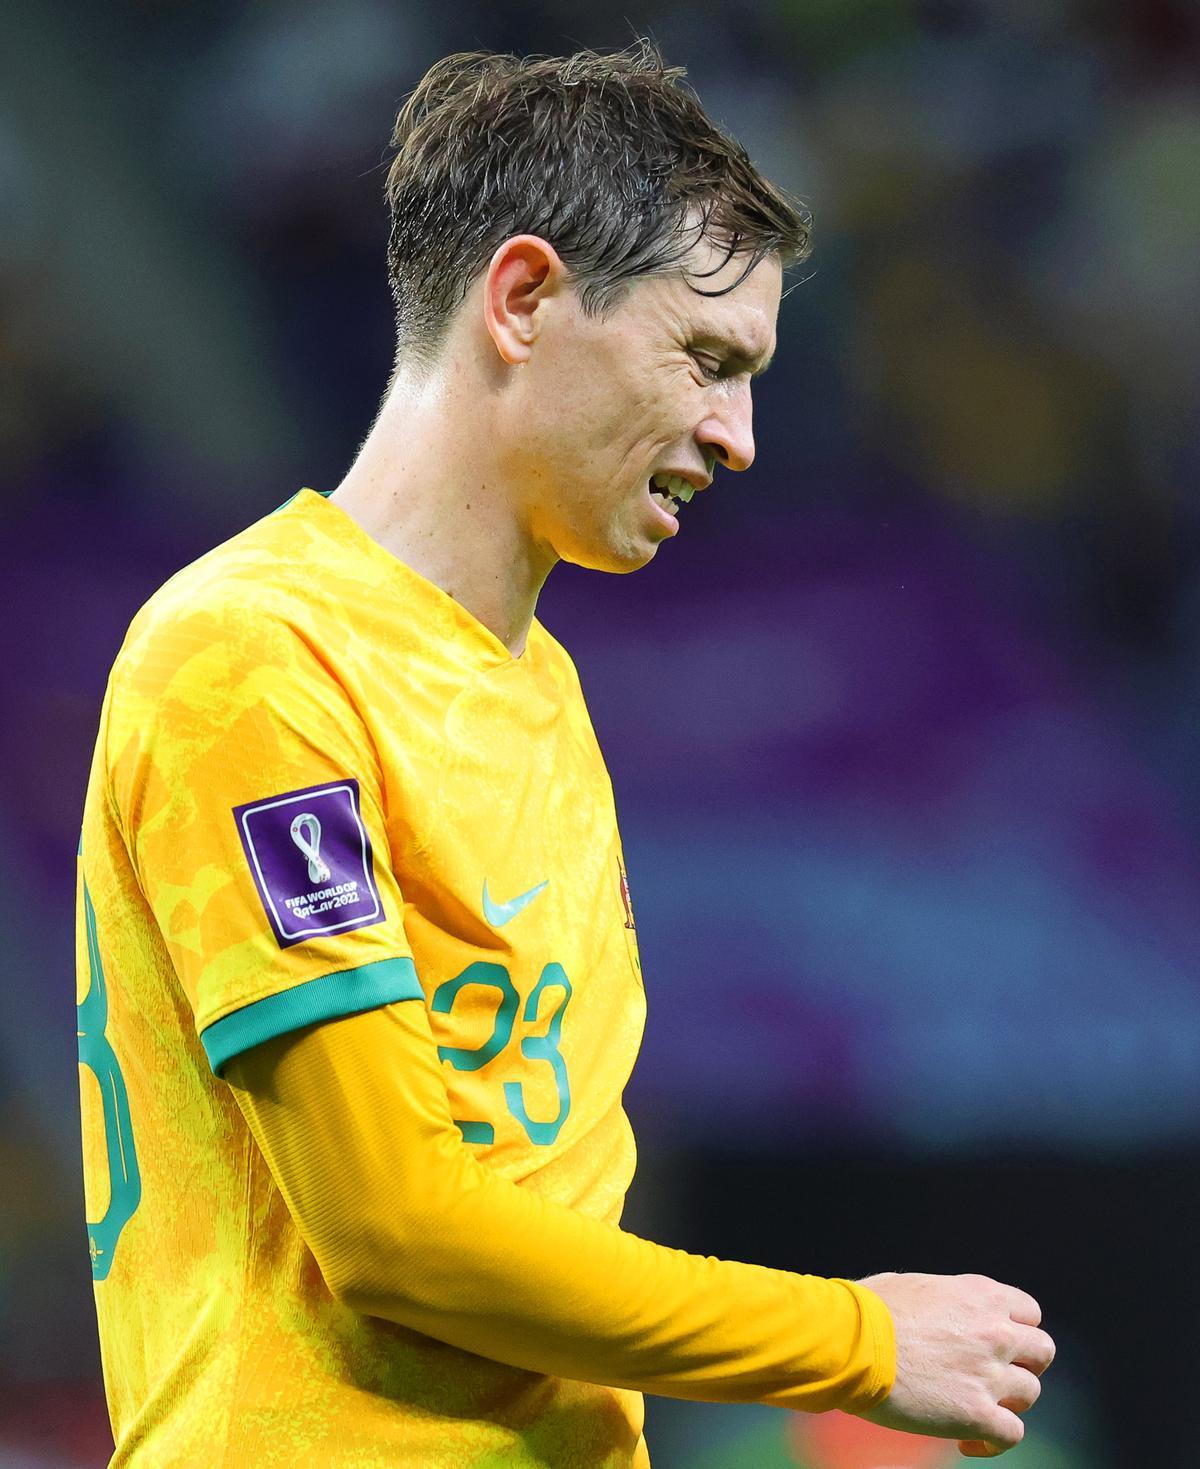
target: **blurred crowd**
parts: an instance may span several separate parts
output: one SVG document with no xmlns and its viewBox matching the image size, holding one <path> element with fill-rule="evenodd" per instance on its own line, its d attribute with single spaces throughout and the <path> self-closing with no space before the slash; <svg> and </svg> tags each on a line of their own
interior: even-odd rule
<svg viewBox="0 0 1200 1469">
<path fill-rule="evenodd" d="M 83 1224 L 72 1022 L 73 863 L 82 795 L 107 670 L 135 607 L 178 566 L 306 486 L 333 488 L 367 429 L 390 368 L 393 334 L 384 266 L 386 141 L 399 100 L 438 55 L 473 48 L 557 53 L 652 35 L 769 176 L 812 205 L 816 248 L 783 303 L 776 364 L 756 392 L 759 463 L 685 511 L 680 539 L 644 574 L 617 583 L 569 571 L 552 578 L 540 615 L 576 655 L 617 790 L 651 999 L 646 1047 L 632 1091 L 634 1123 L 693 1140 L 877 1136 L 914 1149 L 1017 1140 L 1095 1149 L 1194 1139 L 1200 1090 L 1197 879 L 1200 874 L 1200 332 L 1200 11 L 1184 0 L 662 0 L 610 19 L 573 0 L 421 7 L 371 0 L 255 4 L 27 0 L 0 13 L 0 494 L 9 540 L 0 771 L 4 980 L 0 996 L 0 1465 L 99 1464 L 97 1364 Z"/>
</svg>

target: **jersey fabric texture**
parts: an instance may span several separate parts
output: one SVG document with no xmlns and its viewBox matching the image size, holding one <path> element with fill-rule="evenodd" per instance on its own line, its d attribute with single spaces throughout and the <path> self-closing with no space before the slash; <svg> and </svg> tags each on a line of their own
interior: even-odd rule
<svg viewBox="0 0 1200 1469">
<path fill-rule="evenodd" d="M 80 848 L 77 1000 L 87 1219 L 106 1389 L 116 1444 L 113 1465 L 397 1465 L 646 1464 L 639 1393 L 513 1368 L 348 1306 L 331 1293 L 221 1071 L 236 1057 L 299 1028 L 407 1001 L 427 1009 L 453 1121 L 471 1153 L 502 1177 L 599 1221 L 616 1224 L 635 1164 L 633 1139 L 620 1099 L 641 1040 L 646 1007 L 612 793 L 570 657 L 535 620 L 520 659 L 450 597 L 406 567 L 321 496 L 308 491 L 173 577 L 136 616 L 110 675 L 87 795 Z"/>
<path fill-rule="evenodd" d="M 766 1404 L 812 1411 L 871 1408 L 893 1383 L 893 1357 L 883 1302 L 863 1285 L 698 1255 L 651 1242 L 502 1178 L 464 1146 L 452 1120 L 426 1008 L 401 1002 L 314 1025 L 260 1044 L 227 1063 L 226 1076 L 325 1280 L 338 1299 L 371 1316 L 392 1320 L 489 1359 L 543 1374 L 703 1401 Z M 580 1463 L 577 1438 L 553 1417 L 532 1418 L 521 1435 L 517 1462 L 562 1465 Z M 590 1462 L 645 1463 L 633 1426 L 608 1418 L 610 1458 L 591 1434 Z"/>
<path fill-rule="evenodd" d="M 504 1409 L 561 1416 L 579 1424 L 582 1463 L 589 1421 L 640 1415 L 637 1395 L 556 1379 L 513 1394 L 523 1375 L 335 1304 L 260 1158 L 229 1089 L 213 1077 L 233 1054 L 301 1025 L 409 998 L 425 1002 L 440 1045 L 453 1118 L 491 1168 L 600 1219 L 617 1220 L 636 1156 L 621 1097 L 642 1036 L 645 1007 L 611 789 L 569 656 L 536 621 L 519 660 L 453 599 L 399 562 L 318 494 L 308 491 L 172 578 L 135 618 L 110 677 L 85 809 L 81 846 L 80 1003 L 104 991 L 106 1024 L 91 1027 L 109 1055 L 81 1066 L 88 1221 L 105 1377 L 120 1465 L 219 1462 L 289 1463 L 344 1443 L 347 1463 L 373 1463 L 367 1444 L 410 1443 L 414 1464 L 487 1462 L 474 1423 Z M 385 1426 L 432 1379 L 443 1396 L 439 1420 Z M 494 1450 L 510 1445 L 513 1430 L 496 1427 Z M 129 1211 L 131 1170 L 137 1169 L 139 1200 Z"/>
</svg>

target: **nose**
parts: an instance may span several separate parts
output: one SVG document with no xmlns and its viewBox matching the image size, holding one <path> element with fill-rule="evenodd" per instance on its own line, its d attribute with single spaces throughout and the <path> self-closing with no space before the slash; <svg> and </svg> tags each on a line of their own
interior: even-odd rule
<svg viewBox="0 0 1200 1469">
<path fill-rule="evenodd" d="M 752 399 L 749 378 L 739 380 L 727 380 L 728 393 L 696 429 L 696 440 L 708 460 L 715 458 L 730 470 L 744 470 L 750 467 L 756 457 L 752 423 Z"/>
</svg>

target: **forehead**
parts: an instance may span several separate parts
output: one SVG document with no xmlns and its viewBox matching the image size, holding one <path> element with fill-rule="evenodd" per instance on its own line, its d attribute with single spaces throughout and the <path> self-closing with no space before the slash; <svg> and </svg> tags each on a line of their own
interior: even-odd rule
<svg viewBox="0 0 1200 1469">
<path fill-rule="evenodd" d="M 749 356 L 765 358 L 773 353 L 783 273 L 777 256 L 771 255 L 758 262 L 742 280 L 750 257 L 740 253 L 726 260 L 726 249 L 701 239 L 674 273 L 657 277 L 645 277 L 640 282 L 670 325 L 689 332 L 728 337 Z"/>
</svg>

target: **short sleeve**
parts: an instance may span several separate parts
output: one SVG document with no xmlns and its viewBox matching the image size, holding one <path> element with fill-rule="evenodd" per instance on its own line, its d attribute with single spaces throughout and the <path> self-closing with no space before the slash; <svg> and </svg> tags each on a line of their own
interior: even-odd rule
<svg viewBox="0 0 1200 1469">
<path fill-rule="evenodd" d="M 403 925 L 403 905 L 387 842 L 382 776 L 362 713 L 321 647 L 275 612 L 222 607 L 153 618 L 131 632 L 110 683 L 105 742 L 110 791 L 138 879 L 195 1016 L 196 1030 L 216 1074 L 233 1056 L 289 1030 L 422 995 Z"/>
</svg>

